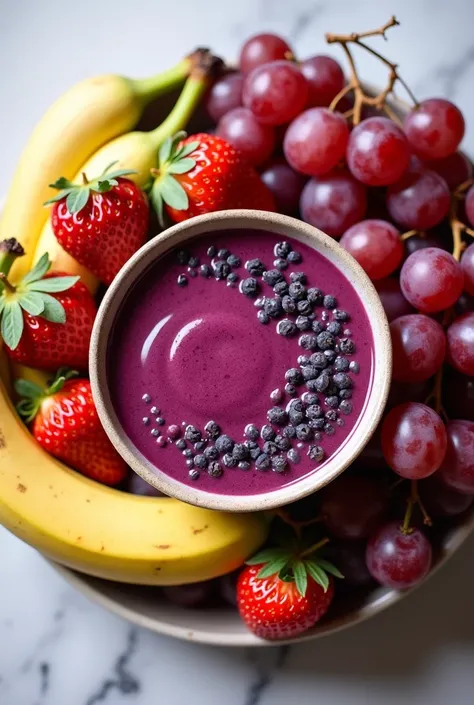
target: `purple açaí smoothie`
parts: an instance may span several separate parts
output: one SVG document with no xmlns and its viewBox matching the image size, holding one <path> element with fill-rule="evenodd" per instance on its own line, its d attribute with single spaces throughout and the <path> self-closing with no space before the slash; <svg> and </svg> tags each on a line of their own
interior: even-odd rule
<svg viewBox="0 0 474 705">
<path fill-rule="evenodd" d="M 319 253 L 304 244 L 261 231 L 228 230 L 193 240 L 186 249 L 174 250 L 155 262 L 129 293 L 115 321 L 108 353 L 108 381 L 115 410 L 126 434 L 145 457 L 161 471 L 186 484 L 214 493 L 248 495 L 275 490 L 321 468 L 354 431 L 372 385 L 373 343 L 370 326 L 362 302 L 345 276 Z"/>
</svg>

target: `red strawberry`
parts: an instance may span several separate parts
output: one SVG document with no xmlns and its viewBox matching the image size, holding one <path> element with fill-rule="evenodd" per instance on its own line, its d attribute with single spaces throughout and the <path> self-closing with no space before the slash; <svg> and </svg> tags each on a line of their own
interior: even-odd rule
<svg viewBox="0 0 474 705">
<path fill-rule="evenodd" d="M 129 179 L 121 178 L 125 175 L 135 173 L 125 169 L 109 172 L 111 165 L 100 177 L 91 181 L 83 174 L 84 183 L 80 185 L 74 184 L 62 177 L 51 186 L 61 190 L 48 204 L 53 203 L 51 218 L 53 231 L 59 243 L 69 254 L 86 267 L 106 284 L 110 284 L 120 269 L 145 241 L 148 228 L 149 208 L 147 197 L 139 187 Z"/>
<path fill-rule="evenodd" d="M 15 258 L 23 254 L 23 249 L 13 238 L 0 244 L 0 301 L 1 333 L 8 354 L 13 361 L 33 367 L 53 371 L 63 365 L 87 369 L 90 338 L 97 308 L 93 298 L 85 286 L 79 281 L 79 277 L 60 274 L 51 275 L 47 273 L 51 264 L 46 253 L 16 287 L 8 282 L 7 275 Z"/>
<path fill-rule="evenodd" d="M 241 616 L 251 631 L 261 638 L 273 640 L 290 638 L 302 633 L 312 627 L 327 611 L 333 598 L 334 590 L 333 579 L 327 573 L 342 577 L 338 570 L 328 561 L 315 557 L 313 550 L 301 552 L 299 556 L 295 555 L 283 548 L 275 548 L 262 551 L 252 558 L 240 574 L 237 585 L 237 604 Z"/>
<path fill-rule="evenodd" d="M 18 411 L 28 422 L 32 422 L 32 433 L 40 445 L 51 454 L 90 478 L 107 485 L 117 485 L 127 476 L 127 466 L 111 444 L 100 422 L 92 396 L 90 382 L 86 379 L 69 379 L 76 373 L 66 373 L 60 371 L 52 385 L 45 390 L 28 380 L 17 380 L 15 387 L 17 393 L 24 398 L 18 405 Z"/>
<path fill-rule="evenodd" d="M 185 133 L 178 133 L 173 139 L 169 138 L 162 143 L 159 155 L 159 170 L 153 170 L 153 174 L 156 178 L 150 193 L 151 200 L 161 222 L 163 218 L 163 205 L 172 221 L 179 222 L 206 213 L 228 209 L 253 209 L 275 211 L 275 205 L 273 196 L 258 174 L 238 153 L 231 145 L 221 138 L 202 133 L 188 137 L 183 140 Z"/>
</svg>

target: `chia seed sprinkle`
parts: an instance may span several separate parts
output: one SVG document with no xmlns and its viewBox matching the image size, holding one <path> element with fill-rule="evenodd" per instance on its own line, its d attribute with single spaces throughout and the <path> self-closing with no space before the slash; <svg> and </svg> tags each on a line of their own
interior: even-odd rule
<svg viewBox="0 0 474 705">
<path fill-rule="evenodd" d="M 288 261 L 285 259 L 280 258 L 282 259 L 278 259 L 274 260 L 273 265 L 280 271 L 282 271 L 288 268 Z"/>
<path fill-rule="evenodd" d="M 258 439 L 260 434 L 258 427 L 254 424 L 249 424 L 245 427 L 244 431 L 244 435 L 249 439 L 254 441 Z"/>
<path fill-rule="evenodd" d="M 182 274 L 180 274 L 177 279 L 177 282 L 178 286 L 183 287 L 187 286 L 188 282 L 186 275 Z"/>
<path fill-rule="evenodd" d="M 281 389 L 278 388 L 273 390 L 270 394 L 270 400 L 276 404 L 280 403 L 283 399 L 284 395 Z"/>
<path fill-rule="evenodd" d="M 145 393 L 144 395 L 143 393 L 142 400 L 147 404 L 151 402 L 151 396 L 149 394 Z"/>
<path fill-rule="evenodd" d="M 200 472 L 196 469 L 194 468 L 189 471 L 189 476 L 191 480 L 195 481 L 199 479 L 200 477 Z"/>
<path fill-rule="evenodd" d="M 213 461 L 209 463 L 209 464 L 207 472 L 212 477 L 217 478 L 222 476 L 223 472 L 222 468 L 218 462 Z"/>
<path fill-rule="evenodd" d="M 145 416 L 145 417 L 142 418 L 142 421 L 143 425 L 148 426 L 150 423 L 150 418 Z"/>
<path fill-rule="evenodd" d="M 156 416 L 159 415 L 160 411 L 159 407 L 153 406 L 150 409 L 150 413 Z"/>
<path fill-rule="evenodd" d="M 290 449 L 287 454 L 287 457 L 290 462 L 294 464 L 298 464 L 300 462 L 301 458 L 300 453 L 294 449 Z"/>
<path fill-rule="evenodd" d="M 160 434 L 158 429 L 154 428 L 150 431 L 150 432 L 153 437 L 157 438 Z"/>
</svg>

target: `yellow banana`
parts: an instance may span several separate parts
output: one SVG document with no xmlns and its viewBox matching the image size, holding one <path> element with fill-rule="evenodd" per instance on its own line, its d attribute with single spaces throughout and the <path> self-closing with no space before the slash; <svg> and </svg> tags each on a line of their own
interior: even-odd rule
<svg viewBox="0 0 474 705">
<path fill-rule="evenodd" d="M 206 88 L 207 80 L 200 74 L 188 78 L 185 86 L 173 109 L 161 125 L 151 132 L 137 131 L 122 135 L 103 146 L 84 163 L 75 175 L 74 182 L 82 183 L 83 172 L 90 178 L 97 178 L 112 162 L 117 169 L 126 168 L 137 172 L 127 177 L 142 187 L 150 180 L 150 169 L 157 167 L 159 145 L 167 138 L 185 127 L 195 107 Z M 54 270 L 80 275 L 82 280 L 92 293 L 96 291 L 99 283 L 92 273 L 73 259 L 69 254 L 65 252 L 54 236 L 49 216 L 41 232 L 32 260 L 33 266 L 46 251 L 54 264 Z M 21 242 L 26 250 L 27 245 Z"/>
<path fill-rule="evenodd" d="M 16 262 L 12 270 L 12 277 L 15 282 L 27 272 L 31 265 L 36 241 L 49 212 L 42 204 L 52 195 L 49 185 L 61 176 L 71 179 L 88 158 L 102 145 L 133 128 L 138 121 L 145 106 L 149 101 L 183 82 L 193 62 L 189 57 L 163 74 L 148 79 L 134 80 L 114 75 L 103 75 L 82 81 L 68 91 L 51 106 L 34 130 L 20 159 L 9 190 L 0 222 L 0 240 L 11 237 L 21 240 L 27 255 Z"/>
<path fill-rule="evenodd" d="M 77 570 L 110 580 L 149 585 L 182 584 L 212 578 L 235 569 L 263 543 L 268 528 L 262 514 L 230 514 L 201 509 L 169 498 L 154 498 L 130 495 L 98 484 L 71 470 L 43 451 L 19 419 L 0 382 L 0 523 L 51 559 Z"/>
</svg>

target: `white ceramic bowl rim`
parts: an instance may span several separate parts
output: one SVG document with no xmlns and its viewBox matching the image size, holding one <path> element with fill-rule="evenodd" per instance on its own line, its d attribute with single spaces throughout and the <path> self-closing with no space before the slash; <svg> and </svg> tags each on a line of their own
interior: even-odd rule
<svg viewBox="0 0 474 705">
<path fill-rule="evenodd" d="M 387 319 L 379 297 L 372 283 L 360 265 L 334 240 L 312 226 L 294 218 L 278 214 L 251 210 L 230 210 L 197 217 L 173 226 L 144 245 L 124 266 L 107 291 L 99 309 L 92 334 L 90 350 L 90 375 L 93 395 L 101 421 L 114 446 L 134 471 L 150 484 L 166 494 L 194 505 L 225 511 L 264 511 L 295 501 L 316 491 L 334 479 L 357 457 L 375 430 L 384 409 L 389 390 L 391 375 L 391 342 Z M 231 229 L 259 229 L 300 241 L 315 249 L 336 266 L 349 281 L 362 301 L 367 314 L 373 337 L 373 357 L 371 387 L 356 425 L 333 456 L 328 459 L 318 470 L 278 489 L 266 493 L 247 495 L 227 495 L 208 492 L 184 484 L 161 471 L 143 455 L 127 437 L 114 410 L 107 381 L 107 345 L 116 316 L 130 289 L 154 261 L 173 248 L 189 240 L 211 232 Z"/>
</svg>

